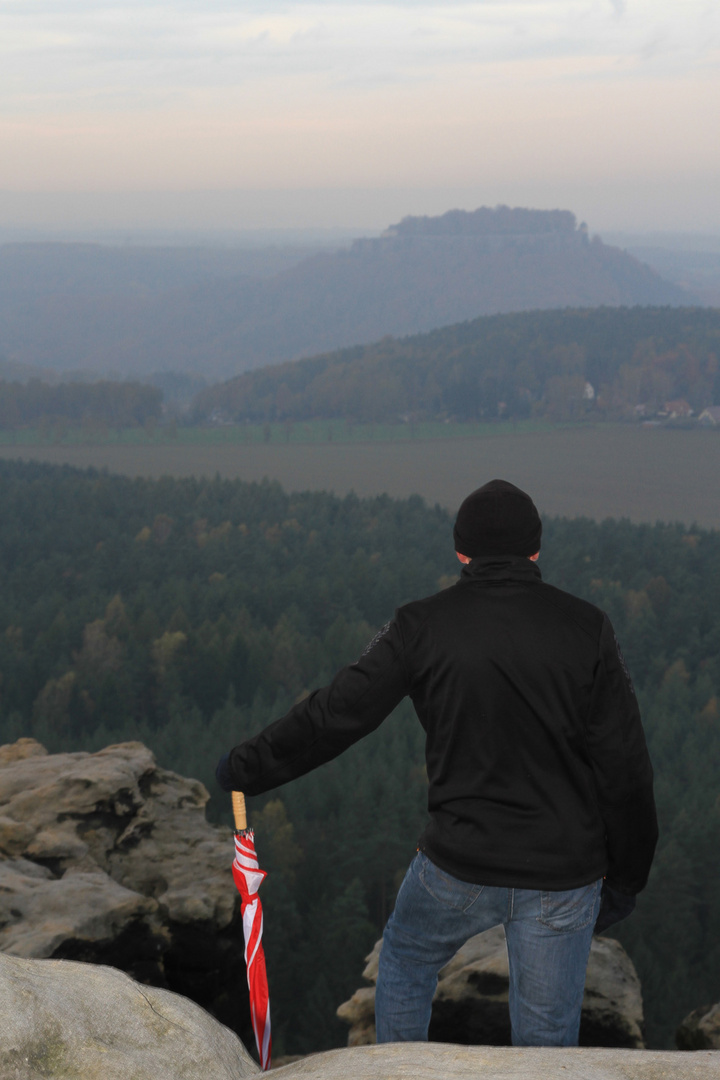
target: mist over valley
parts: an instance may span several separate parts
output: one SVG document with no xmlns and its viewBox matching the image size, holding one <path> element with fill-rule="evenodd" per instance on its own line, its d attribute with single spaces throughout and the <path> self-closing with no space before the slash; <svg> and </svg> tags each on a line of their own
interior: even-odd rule
<svg viewBox="0 0 720 1080">
<path fill-rule="evenodd" d="M 568 212 L 500 208 L 450 212 L 437 217 L 406 218 L 376 239 L 361 239 L 335 252 L 283 248 L 249 250 L 217 249 L 127 249 L 84 245 L 16 244 L 0 246 L 0 355 L 9 361 L 58 370 L 79 370 L 137 376 L 163 371 L 192 373 L 213 381 L 268 364 L 393 336 L 411 334 L 486 314 L 579 306 L 679 305 L 697 302 L 693 293 L 665 280 L 643 263 L 594 237 Z"/>
</svg>

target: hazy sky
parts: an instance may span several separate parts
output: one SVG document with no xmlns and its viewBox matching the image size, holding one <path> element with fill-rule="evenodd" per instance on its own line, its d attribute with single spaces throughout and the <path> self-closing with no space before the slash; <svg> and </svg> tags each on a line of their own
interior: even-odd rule
<svg viewBox="0 0 720 1080">
<path fill-rule="evenodd" d="M 405 212 L 438 212 L 452 205 L 508 204 L 569 207 L 596 227 L 720 230 L 720 5 L 717 0 L 498 0 L 437 3 L 421 0 L 355 3 L 350 0 L 116 0 L 0 0 L 0 223 L 101 220 L 220 225 L 303 225 L 384 225 Z"/>
</svg>

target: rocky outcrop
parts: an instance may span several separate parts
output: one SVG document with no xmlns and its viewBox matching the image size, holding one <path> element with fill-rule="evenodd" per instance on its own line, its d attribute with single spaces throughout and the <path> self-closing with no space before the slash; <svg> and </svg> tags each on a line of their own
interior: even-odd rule
<svg viewBox="0 0 720 1080">
<path fill-rule="evenodd" d="M 242 931 L 238 924 L 239 898 L 231 877 L 233 847 L 230 829 L 208 825 L 204 813 L 209 794 L 201 783 L 159 768 L 149 750 L 141 743 L 123 743 L 98 752 L 49 755 L 34 739 L 0 747 L 0 951 L 14 957 L 83 960 L 120 968 L 143 982 L 189 995 L 232 1026 L 246 1009 Z"/>
<path fill-rule="evenodd" d="M 237 1036 L 188 999 L 168 991 L 138 984 L 114 968 L 63 961 L 32 961 L 0 954 L 0 1074 L 4 1080 L 133 1080 L 241 1080 L 260 1071 Z"/>
<path fill-rule="evenodd" d="M 3 1080 L 197 1080 L 242 1080 L 260 1073 L 238 1038 L 195 1004 L 174 993 L 140 985 L 113 968 L 64 961 L 30 960 L 0 954 L 0 1075 Z M 279 1080 L 475 1080 L 620 1080 L 715 1080 L 720 1073 L 720 1051 L 689 1054 L 606 1049 L 502 1048 L 429 1043 L 354 1047 L 306 1057 L 277 1070 Z"/>
<path fill-rule="evenodd" d="M 720 1050 L 720 1003 L 699 1007 L 685 1017 L 678 1029 L 676 1035 L 676 1044 L 680 1050 Z"/>
<path fill-rule="evenodd" d="M 429 1039 L 440 1042 L 507 1047 L 510 1043 L 508 1008 L 508 964 L 503 927 L 497 927 L 470 939 L 441 971 L 433 1005 Z M 640 983 L 632 963 L 620 944 L 611 938 L 595 937 L 592 944 L 587 974 L 579 1045 L 643 1048 L 643 1015 Z M 350 1025 L 348 1046 L 359 1046 L 375 1042 L 374 1006 L 375 988 L 370 986 L 360 989 L 338 1009 L 338 1017 Z M 369 956 L 363 975 L 371 984 L 376 982 L 381 941 Z"/>
</svg>

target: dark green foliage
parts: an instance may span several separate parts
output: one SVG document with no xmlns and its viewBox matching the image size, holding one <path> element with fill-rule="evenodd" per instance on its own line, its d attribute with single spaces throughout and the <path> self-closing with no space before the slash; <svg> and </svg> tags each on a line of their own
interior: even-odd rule
<svg viewBox="0 0 720 1080">
<path fill-rule="evenodd" d="M 195 415 L 202 419 L 215 409 L 237 419 L 278 421 L 336 417 L 365 422 L 386 422 L 404 416 L 418 420 L 446 418 L 467 421 L 485 418 L 520 419 L 533 415 L 560 421 L 633 417 L 635 406 L 644 405 L 648 414 L 662 410 L 667 400 L 686 399 L 696 412 L 720 400 L 720 310 L 705 308 L 604 308 L 528 312 L 484 317 L 408 338 L 383 338 L 380 342 L 249 372 L 198 394 Z M 584 396 L 587 381 L 596 393 L 592 400 Z"/>
<path fill-rule="evenodd" d="M 277 484 L 165 479 L 155 482 L 28 464 L 0 462 L 0 742 L 32 734 L 53 750 L 94 749 L 123 739 L 144 739 L 164 766 L 202 779 L 213 793 L 209 811 L 214 820 L 228 820 L 227 800 L 214 786 L 213 771 L 218 755 L 283 712 L 300 694 L 330 679 L 337 667 L 352 660 L 397 605 L 446 585 L 456 572 L 448 514 L 417 499 L 338 499 L 326 494 L 287 495 Z M 617 931 L 642 975 L 650 1045 L 671 1046 L 676 1023 L 696 1005 L 720 999 L 720 802 L 720 534 L 677 525 L 635 526 L 626 521 L 546 520 L 541 564 L 545 579 L 588 598 L 610 612 L 640 697 L 656 773 L 662 837 L 655 866 L 636 915 Z M 270 874 L 263 887 L 277 1052 L 299 1052 L 339 1045 L 345 1034 L 333 1011 L 359 985 L 364 956 L 381 930 L 423 825 L 426 799 L 422 731 L 406 701 L 376 732 L 329 765 L 251 804 L 261 861 Z"/>
</svg>

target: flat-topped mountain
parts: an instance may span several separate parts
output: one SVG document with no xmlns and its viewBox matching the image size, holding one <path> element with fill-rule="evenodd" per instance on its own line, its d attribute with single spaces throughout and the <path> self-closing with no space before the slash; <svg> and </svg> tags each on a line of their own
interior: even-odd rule
<svg viewBox="0 0 720 1080">
<path fill-rule="evenodd" d="M 118 262 L 118 288 L 112 286 L 109 256 L 103 260 L 103 290 L 82 291 L 77 276 L 66 287 L 59 271 L 51 290 L 4 302 L 0 294 L 0 354 L 11 360 L 63 369 L 68 367 L 138 373 L 164 370 L 191 371 L 219 378 L 276 362 L 376 340 L 386 335 L 406 335 L 489 314 L 567 307 L 677 305 L 693 301 L 688 294 L 624 252 L 590 236 L 569 211 L 538 211 L 500 207 L 469 212 L 455 210 L 436 218 L 406 218 L 375 239 L 358 240 L 345 250 L 318 253 L 267 277 L 228 273 L 228 266 L 212 273 L 208 259 L 192 282 L 173 273 L 164 292 L 153 277 L 153 288 L 127 288 L 127 259 Z"/>
<path fill-rule="evenodd" d="M 571 211 L 559 210 L 545 211 L 522 208 L 512 208 L 502 205 L 494 208 L 482 207 L 474 211 L 452 210 L 436 217 L 420 216 L 407 216 L 396 225 L 390 226 L 384 235 L 385 237 L 398 236 L 511 236 L 561 234 L 567 236 L 575 233 L 577 226 L 575 215 Z M 587 228 L 583 223 L 580 227 L 581 233 L 587 234 Z"/>
</svg>

